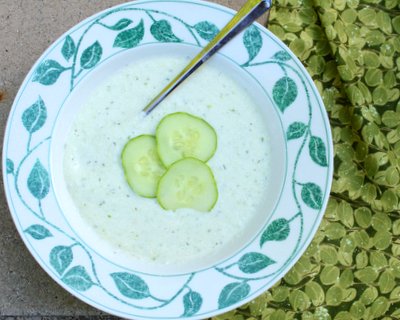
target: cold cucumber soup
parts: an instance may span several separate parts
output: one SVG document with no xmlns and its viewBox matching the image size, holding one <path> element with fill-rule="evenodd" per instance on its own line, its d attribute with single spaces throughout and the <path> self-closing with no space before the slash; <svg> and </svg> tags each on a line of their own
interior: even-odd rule
<svg viewBox="0 0 400 320">
<path fill-rule="evenodd" d="M 117 72 L 94 90 L 76 116 L 66 140 L 63 166 L 66 185 L 73 201 L 87 225 L 112 246 L 135 259 L 148 263 L 163 265 L 177 265 L 215 255 L 243 235 L 246 228 L 260 211 L 269 185 L 270 160 L 269 137 L 267 133 L 265 120 L 260 112 L 260 108 L 247 89 L 215 65 L 205 65 L 179 87 L 154 111 L 145 118 L 140 110 L 188 63 L 188 57 L 172 54 L 162 56 L 153 56 L 141 59 Z M 203 119 L 213 127 L 217 136 L 217 150 L 207 164 L 213 173 L 218 190 L 218 199 L 211 211 L 207 212 L 184 208 L 173 211 L 163 209 L 156 199 L 141 197 L 132 190 L 126 180 L 121 163 L 121 153 L 125 145 L 131 138 L 144 134 L 154 135 L 158 123 L 167 115 L 175 112 L 184 112 Z"/>
</svg>

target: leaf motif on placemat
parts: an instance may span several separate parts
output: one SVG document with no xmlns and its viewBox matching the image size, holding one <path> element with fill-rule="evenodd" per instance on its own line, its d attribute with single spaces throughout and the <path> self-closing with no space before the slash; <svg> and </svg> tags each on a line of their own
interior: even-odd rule
<svg viewBox="0 0 400 320">
<path fill-rule="evenodd" d="M 247 282 L 236 282 L 228 284 L 224 287 L 219 296 L 218 303 L 219 310 L 220 309 L 225 308 L 237 303 L 244 299 L 249 293 L 251 288 Z"/>
<path fill-rule="evenodd" d="M 23 112 L 22 117 L 22 122 L 24 126 L 29 133 L 33 133 L 37 131 L 41 128 L 42 128 L 47 118 L 47 110 L 45 105 L 44 102 L 40 96 L 39 97 L 35 103 L 33 104 Z"/>
<path fill-rule="evenodd" d="M 27 184 L 29 190 L 34 197 L 40 200 L 46 197 L 49 191 L 50 186 L 50 182 L 49 175 L 47 171 L 43 166 L 39 160 L 36 161 L 28 177 Z"/>
<path fill-rule="evenodd" d="M 185 294 L 183 298 L 184 310 L 182 317 L 189 317 L 197 313 L 200 309 L 202 305 L 203 300 L 201 295 L 197 292 L 193 291 L 191 291 L 186 294 Z"/>
<path fill-rule="evenodd" d="M 51 250 L 50 255 L 50 263 L 52 266 L 60 275 L 64 273 L 64 272 L 69 266 L 72 262 L 73 258 L 73 253 L 71 247 L 63 246 L 56 246 Z"/>
<path fill-rule="evenodd" d="M 76 266 L 72 268 L 60 279 L 64 282 L 64 283 L 76 290 L 81 291 L 85 291 L 91 288 L 94 284 L 91 279 L 86 270 L 83 266 Z"/>
<path fill-rule="evenodd" d="M 267 267 L 272 264 L 276 263 L 277 262 L 273 260 L 267 256 L 263 254 L 255 252 L 249 252 L 251 253 L 247 253 L 241 257 L 238 263 L 238 266 L 241 271 L 248 274 L 256 273 Z"/>
<path fill-rule="evenodd" d="M 123 31 L 118 34 L 114 41 L 113 47 L 118 47 L 127 49 L 135 47 L 141 42 L 144 36 L 144 24 L 142 19 L 138 24 L 138 25 L 132 28 Z"/>
<path fill-rule="evenodd" d="M 136 275 L 124 272 L 117 273 L 112 273 L 111 275 L 120 293 L 125 296 L 129 298 L 136 299 L 142 299 L 146 298 L 150 296 L 149 288 L 145 281 Z"/>
<path fill-rule="evenodd" d="M 317 306 L 323 304 L 323 303 L 325 299 L 325 294 L 323 289 L 320 284 L 314 281 L 309 281 L 305 286 L 305 292 L 313 304 Z"/>
<path fill-rule="evenodd" d="M 49 230 L 45 227 L 41 225 L 35 224 L 36 225 L 32 225 L 25 230 L 23 231 L 26 233 L 27 233 L 35 239 L 38 240 L 42 240 L 46 238 L 51 237 L 53 236 Z"/>
<path fill-rule="evenodd" d="M 151 33 L 155 39 L 161 42 L 181 42 L 182 40 L 175 36 L 175 35 L 172 30 L 171 24 L 166 20 L 158 20 L 160 21 L 156 21 L 151 25 L 150 30 Z"/>
</svg>

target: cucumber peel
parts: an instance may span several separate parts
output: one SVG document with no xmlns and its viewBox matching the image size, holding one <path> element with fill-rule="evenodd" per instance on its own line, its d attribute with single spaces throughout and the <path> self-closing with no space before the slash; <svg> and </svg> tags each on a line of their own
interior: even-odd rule
<svg viewBox="0 0 400 320">
<path fill-rule="evenodd" d="M 157 200 L 162 207 L 167 210 L 175 210 L 181 208 L 189 208 L 204 212 L 210 211 L 216 203 L 218 198 L 218 192 L 216 182 L 212 172 L 208 165 L 198 159 L 192 158 L 184 158 L 172 164 L 161 178 L 158 185 L 157 196 Z"/>
<path fill-rule="evenodd" d="M 165 169 L 158 156 L 155 137 L 151 135 L 141 135 L 128 141 L 121 154 L 122 165 L 123 167 L 126 179 L 132 190 L 141 196 L 152 198 L 156 197 L 157 186 L 160 178 L 164 173 Z"/>
<path fill-rule="evenodd" d="M 217 136 L 215 131 L 209 123 L 198 117 L 182 112 L 178 112 L 167 115 L 163 118 L 158 125 L 156 131 L 157 148 L 159 156 L 164 165 L 168 167 L 173 163 L 181 159 L 190 157 L 198 159 L 204 162 L 208 161 L 215 153 L 217 146 Z"/>
</svg>

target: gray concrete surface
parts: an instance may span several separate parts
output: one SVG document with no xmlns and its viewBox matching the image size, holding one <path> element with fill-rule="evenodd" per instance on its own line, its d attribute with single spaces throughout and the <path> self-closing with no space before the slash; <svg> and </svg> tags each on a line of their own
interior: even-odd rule
<svg viewBox="0 0 400 320">
<path fill-rule="evenodd" d="M 25 76 L 33 64 L 46 48 L 64 32 L 85 18 L 101 10 L 126 1 L 122 0 L 0 0 L 0 124 L 1 140 L 3 140 L 3 134 L 9 112 L 15 96 Z M 67 316 L 75 317 L 104 316 L 99 318 L 110 319 L 101 312 L 85 304 L 69 294 L 56 284 L 39 266 L 25 247 L 14 226 L 6 202 L 2 184 L 0 194 L 0 315 L 3 320 L 13 316 L 27 317 L 38 320 L 42 317 Z M 235 9 L 239 8 L 246 0 L 220 0 L 214 1 Z"/>
</svg>

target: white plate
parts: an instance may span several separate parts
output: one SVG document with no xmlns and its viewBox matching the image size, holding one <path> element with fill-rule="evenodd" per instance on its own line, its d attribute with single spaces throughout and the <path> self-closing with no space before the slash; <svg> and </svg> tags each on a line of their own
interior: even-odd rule
<svg viewBox="0 0 400 320">
<path fill-rule="evenodd" d="M 230 42 L 216 57 L 249 82 L 257 95 L 265 100 L 265 110 L 270 116 L 269 128 L 272 138 L 274 184 L 271 188 L 272 205 L 264 211 L 249 237 L 241 240 L 234 251 L 228 252 L 222 259 L 199 266 L 193 266 L 181 272 L 151 270 L 145 273 L 143 267 L 127 264 L 124 260 L 112 259 L 74 224 L 74 220 L 63 203 L 62 183 L 58 183 L 57 164 L 61 162 L 63 128 L 71 121 L 74 109 L 67 109 L 86 91 L 96 86 L 104 75 L 109 75 L 128 61 L 155 50 L 180 50 L 193 53 L 206 43 L 235 13 L 231 10 L 215 4 L 199 1 L 137 1 L 112 8 L 97 14 L 75 26 L 54 43 L 35 64 L 22 85 L 16 98 L 8 120 L 3 149 L 3 172 L 5 189 L 11 213 L 20 234 L 33 256 L 53 279 L 78 298 L 97 308 L 118 316 L 135 319 L 202 319 L 226 312 L 253 299 L 269 288 L 289 270 L 305 250 L 315 233 L 322 218 L 329 194 L 333 167 L 332 142 L 329 125 L 322 101 L 306 70 L 286 46 L 262 26 L 255 24 Z"/>
</svg>

